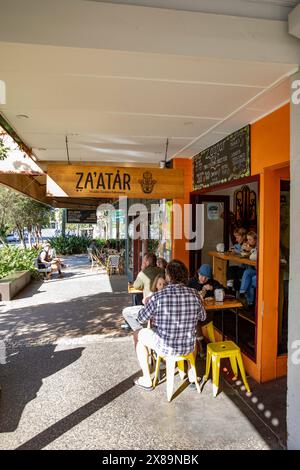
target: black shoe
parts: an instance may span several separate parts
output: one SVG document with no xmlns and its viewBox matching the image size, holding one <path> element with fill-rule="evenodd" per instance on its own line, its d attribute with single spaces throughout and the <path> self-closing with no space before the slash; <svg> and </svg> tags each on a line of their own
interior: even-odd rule
<svg viewBox="0 0 300 470">
<path fill-rule="evenodd" d="M 245 308 L 249 307 L 248 306 L 248 303 L 245 293 L 238 293 L 237 297 L 237 301 L 238 300 L 242 303 Z"/>
</svg>

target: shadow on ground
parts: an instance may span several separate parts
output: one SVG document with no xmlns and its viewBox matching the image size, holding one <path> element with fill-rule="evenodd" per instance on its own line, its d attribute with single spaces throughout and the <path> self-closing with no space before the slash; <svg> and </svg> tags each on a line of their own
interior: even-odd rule
<svg viewBox="0 0 300 470">
<path fill-rule="evenodd" d="M 55 345 L 47 345 L 29 348 L 22 348 L 10 355 L 8 364 L 1 365 L 0 374 L 1 384 L 2 388 L 0 402 L 0 433 L 7 432 L 12 432 L 17 429 L 21 416 L 26 405 L 37 396 L 38 391 L 42 385 L 43 379 L 54 374 L 79 359 L 84 348 L 77 348 L 55 352 Z"/>
<path fill-rule="evenodd" d="M 11 343 L 24 344 L 43 344 L 53 342 L 59 338 L 64 336 L 73 337 L 95 334 L 106 334 L 115 337 L 124 336 L 126 333 L 119 327 L 123 323 L 122 310 L 123 307 L 130 305 L 130 299 L 127 294 L 122 293 L 101 293 L 73 299 L 63 302 L 44 304 L 12 309 L 0 315 L 0 340 L 1 338 L 1 330 L 5 332 L 5 340 Z"/>
</svg>

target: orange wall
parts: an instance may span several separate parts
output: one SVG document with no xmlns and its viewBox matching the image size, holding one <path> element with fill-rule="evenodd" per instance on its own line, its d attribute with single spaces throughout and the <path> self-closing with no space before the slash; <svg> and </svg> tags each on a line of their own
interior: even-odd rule
<svg viewBox="0 0 300 470">
<path fill-rule="evenodd" d="M 182 214 L 184 214 L 184 204 L 190 204 L 190 194 L 192 190 L 192 160 L 187 158 L 179 158 L 173 160 L 173 169 L 180 169 L 184 170 L 184 199 L 174 199 L 172 204 L 179 204 L 182 208 Z M 180 260 L 185 263 L 189 269 L 189 252 L 186 250 L 185 245 L 187 241 L 184 237 L 181 239 L 174 239 L 174 230 L 172 230 L 172 257 Z M 184 217 L 182 217 L 182 232 L 184 235 L 184 226 L 183 228 Z"/>
<path fill-rule="evenodd" d="M 285 105 L 262 119 L 251 125 L 251 175 L 255 175 L 263 172 L 266 167 L 282 166 L 284 163 L 288 163 L 290 158 L 290 108 L 289 104 Z"/>
</svg>

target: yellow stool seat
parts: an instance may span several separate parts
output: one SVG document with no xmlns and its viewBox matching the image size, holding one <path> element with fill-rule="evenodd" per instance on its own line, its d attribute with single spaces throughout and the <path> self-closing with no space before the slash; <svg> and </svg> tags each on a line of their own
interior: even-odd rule
<svg viewBox="0 0 300 470">
<path fill-rule="evenodd" d="M 156 385 L 158 380 L 161 359 L 165 360 L 166 364 L 166 372 L 167 394 L 167 398 L 170 403 L 173 393 L 175 367 L 177 362 L 180 378 L 183 379 L 185 374 L 184 367 L 184 360 L 189 362 L 195 378 L 195 382 L 198 393 L 200 393 L 200 386 L 198 382 L 195 364 L 195 351 L 186 355 L 170 356 L 165 356 L 165 357 L 157 355 L 156 361 L 156 365 L 155 376 L 153 382 L 153 389 Z"/>
<path fill-rule="evenodd" d="M 246 389 L 249 393 L 250 391 L 249 385 L 248 383 L 245 372 L 240 349 L 234 342 L 230 341 L 222 341 L 220 342 L 209 343 L 207 347 L 206 370 L 204 378 L 204 381 L 207 381 L 209 376 L 211 364 L 212 362 L 212 371 L 213 393 L 213 397 L 217 396 L 219 386 L 220 364 L 220 360 L 224 358 L 229 358 L 234 375 L 236 378 L 238 375 L 238 366 Z"/>
</svg>

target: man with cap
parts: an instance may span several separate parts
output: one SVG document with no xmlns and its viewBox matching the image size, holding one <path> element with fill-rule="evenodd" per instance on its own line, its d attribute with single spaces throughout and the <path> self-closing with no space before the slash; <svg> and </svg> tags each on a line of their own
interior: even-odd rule
<svg viewBox="0 0 300 470">
<path fill-rule="evenodd" d="M 221 287 L 219 283 L 213 279 L 211 266 L 208 264 L 202 264 L 199 269 L 195 277 L 189 280 L 188 287 L 194 288 L 201 293 L 202 298 L 213 297 L 214 295 L 214 290 Z"/>
</svg>

